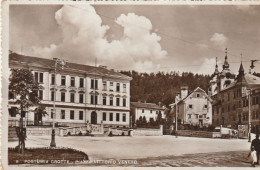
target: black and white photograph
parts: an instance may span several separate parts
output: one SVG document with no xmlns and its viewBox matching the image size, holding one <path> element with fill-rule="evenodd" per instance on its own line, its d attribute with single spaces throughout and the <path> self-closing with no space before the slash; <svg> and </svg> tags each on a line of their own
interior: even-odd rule
<svg viewBox="0 0 260 170">
<path fill-rule="evenodd" d="M 224 168 L 228 167 L 259 168 L 260 141 L 259 137 L 260 121 L 260 6 L 256 4 L 237 4 L 233 3 L 209 4 L 147 3 L 132 2 L 110 3 L 77 2 L 37 3 L 27 1 L 27 3 L 3 3 L 2 68 L 2 129 L 2 164 L 4 169 L 40 168 L 69 168 L 114 167 L 118 168 L 137 167 L 212 167 Z"/>
</svg>

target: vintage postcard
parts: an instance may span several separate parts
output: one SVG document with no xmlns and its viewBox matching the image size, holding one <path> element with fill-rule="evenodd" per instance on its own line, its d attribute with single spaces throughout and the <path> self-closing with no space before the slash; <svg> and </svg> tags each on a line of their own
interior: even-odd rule
<svg viewBox="0 0 260 170">
<path fill-rule="evenodd" d="M 2 70 L 1 159 L 3 169 L 63 168 L 67 169 L 98 168 L 105 168 L 125 169 L 163 167 L 174 168 L 244 168 L 259 167 L 260 142 L 259 137 L 260 119 L 260 7 L 257 0 L 244 3 L 232 1 L 207 1 L 201 2 L 189 1 L 117 1 L 3 1 L 2 6 Z"/>
</svg>

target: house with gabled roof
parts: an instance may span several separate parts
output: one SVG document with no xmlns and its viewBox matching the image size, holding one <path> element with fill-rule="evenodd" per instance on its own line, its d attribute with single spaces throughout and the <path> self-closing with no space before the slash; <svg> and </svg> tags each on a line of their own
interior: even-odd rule
<svg viewBox="0 0 260 170">
<path fill-rule="evenodd" d="M 189 92 L 187 86 L 182 86 L 181 89 L 181 93 L 177 95 L 175 99 L 175 103 L 174 103 L 170 105 L 173 113 L 175 114 L 174 117 L 176 117 L 176 109 L 177 111 L 178 122 L 182 124 L 197 125 L 201 126 L 200 127 L 204 126 L 208 126 L 212 124 L 212 109 L 211 100 L 210 98 L 204 90 L 199 87 Z"/>
</svg>

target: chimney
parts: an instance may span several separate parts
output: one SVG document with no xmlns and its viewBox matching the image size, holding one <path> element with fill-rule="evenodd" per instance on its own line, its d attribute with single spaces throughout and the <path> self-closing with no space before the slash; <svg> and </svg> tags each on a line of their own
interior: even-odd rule
<svg viewBox="0 0 260 170">
<path fill-rule="evenodd" d="M 185 98 L 188 94 L 188 86 L 181 86 L 181 97 L 180 95 L 181 99 Z"/>
</svg>

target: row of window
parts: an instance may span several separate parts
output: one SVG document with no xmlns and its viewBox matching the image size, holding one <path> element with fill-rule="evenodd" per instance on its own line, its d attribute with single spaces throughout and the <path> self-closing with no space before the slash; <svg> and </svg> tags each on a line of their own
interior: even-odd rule
<svg viewBox="0 0 260 170">
<path fill-rule="evenodd" d="M 99 104 L 97 98 L 99 96 L 95 95 L 91 95 L 91 104 Z M 112 106 L 114 105 L 114 97 L 110 96 L 109 99 L 109 105 Z M 103 105 L 108 105 L 107 98 L 106 96 L 103 96 Z M 116 106 L 120 106 L 120 102 L 121 98 L 117 97 L 116 100 Z M 121 106 L 126 107 L 126 98 L 122 98 L 123 102 L 123 105 Z"/>
<path fill-rule="evenodd" d="M 73 120 L 75 119 L 75 111 L 74 110 L 70 110 L 70 119 Z M 65 110 L 61 110 L 60 115 L 60 119 L 65 119 Z M 83 120 L 83 111 L 79 111 L 79 117 L 78 115 L 79 120 Z M 53 109 L 51 111 L 51 118 L 52 120 L 54 116 Z M 56 118 L 57 120 L 57 117 Z"/>
<path fill-rule="evenodd" d="M 188 107 L 190 108 L 188 109 L 193 109 L 193 105 L 191 104 L 190 103 Z M 204 105 L 203 108 L 206 109 L 208 108 L 208 105 Z"/>
<path fill-rule="evenodd" d="M 120 114 L 118 113 L 116 113 L 116 121 L 118 122 L 122 119 L 123 122 L 126 122 L 126 114 L 124 114 L 126 113 L 122 114 L 122 118 L 120 120 Z M 108 121 L 107 118 L 107 113 L 105 112 L 103 112 L 103 116 L 102 120 L 104 121 Z M 113 121 L 114 113 L 109 113 L 109 121 Z"/>
<path fill-rule="evenodd" d="M 90 95 L 90 103 L 93 104 L 98 104 L 96 105 L 100 104 L 98 102 L 98 96 L 96 95 Z M 84 95 L 83 93 L 79 93 L 79 103 L 84 103 Z M 75 93 L 70 93 L 70 102 L 74 103 L 75 101 Z M 65 92 L 61 92 L 61 102 L 65 102 L 66 100 L 65 95 L 66 97 Z M 109 99 L 109 105 L 112 106 L 114 105 L 114 97 L 110 96 Z M 107 101 L 107 97 L 105 96 L 103 96 L 103 105 L 108 105 Z M 120 102 L 121 98 L 117 97 L 116 100 L 116 106 L 120 106 Z M 126 107 L 126 98 L 121 99 L 123 100 L 122 106 L 125 107 Z M 54 91 L 52 91 L 51 94 L 51 101 L 54 101 Z M 42 90 L 41 93 L 42 95 Z"/>
<path fill-rule="evenodd" d="M 142 109 L 142 113 L 146 112 L 145 111 L 145 109 Z M 153 112 L 153 110 L 150 110 L 151 115 Z M 160 111 L 156 111 L 156 114 L 160 113 L 158 112 Z"/>
<path fill-rule="evenodd" d="M 35 80 L 36 82 L 43 83 L 43 73 L 35 72 L 34 74 Z M 91 79 L 91 89 L 98 89 L 98 80 L 94 79 Z M 61 86 L 66 86 L 66 76 L 61 76 Z M 71 87 L 75 87 L 75 77 L 70 77 L 70 85 Z M 84 78 L 79 78 L 79 87 L 82 88 L 84 87 Z M 51 77 L 51 83 L 52 85 L 56 84 L 56 81 L 55 74 L 52 74 Z M 107 81 L 103 81 L 103 90 L 106 91 L 107 89 Z M 120 83 L 116 83 L 116 92 L 120 92 Z M 123 84 L 123 92 L 126 92 L 126 84 Z M 114 82 L 110 82 L 110 87 L 112 87 L 114 86 Z M 111 91 L 113 91 L 113 89 L 108 90 Z"/>
<path fill-rule="evenodd" d="M 199 114 L 195 114 L 195 118 L 198 119 L 199 118 Z M 192 115 L 193 114 L 188 114 L 188 118 L 191 119 Z M 200 117 L 202 118 L 206 118 L 206 114 L 204 114 Z"/>
<path fill-rule="evenodd" d="M 118 113 L 116 113 L 116 121 L 118 121 L 123 120 L 121 121 L 126 122 L 126 115 L 125 113 L 121 115 L 123 116 L 120 119 L 120 114 Z M 70 110 L 70 119 L 73 120 L 75 119 L 75 112 L 74 110 Z M 65 110 L 61 110 L 60 115 L 60 119 L 65 119 L 66 115 L 65 117 Z M 79 120 L 83 120 L 83 111 L 79 111 L 79 117 L 78 115 Z M 103 116 L 102 120 L 105 121 L 107 121 L 107 113 L 105 112 L 103 112 Z M 113 121 L 114 113 L 109 113 L 109 121 Z M 53 109 L 51 111 L 51 118 L 52 120 L 54 116 Z M 57 117 L 56 118 L 57 120 Z"/>
</svg>

